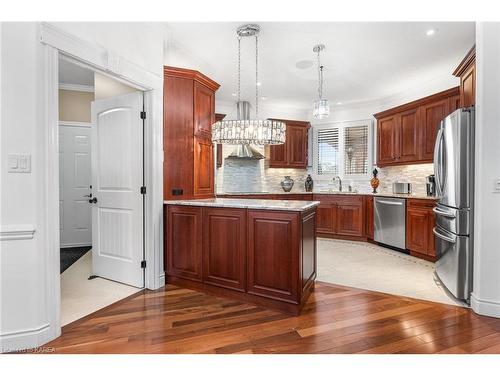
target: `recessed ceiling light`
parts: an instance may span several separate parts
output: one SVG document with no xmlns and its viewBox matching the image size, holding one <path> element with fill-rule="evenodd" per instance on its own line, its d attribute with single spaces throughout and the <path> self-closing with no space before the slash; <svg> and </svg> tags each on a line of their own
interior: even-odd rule
<svg viewBox="0 0 500 375">
<path fill-rule="evenodd" d="M 427 30 L 426 33 L 427 36 L 433 36 L 436 32 L 438 30 L 434 29 L 430 28 L 432 29 Z"/>
<path fill-rule="evenodd" d="M 236 93 L 232 93 L 232 96 L 235 97 L 238 95 Z"/>
<path fill-rule="evenodd" d="M 261 82 L 257 82 L 257 86 L 261 86 Z"/>
<path fill-rule="evenodd" d="M 340 102 L 335 103 L 338 105 L 339 105 L 343 104 Z"/>
<path fill-rule="evenodd" d="M 263 96 L 262 95 L 261 100 L 265 101 L 266 99 L 267 101 L 267 97 Z"/>
<path fill-rule="evenodd" d="M 312 60 L 302 60 L 300 61 L 299 61 L 295 64 L 298 69 L 307 69 L 314 65 Z"/>
</svg>

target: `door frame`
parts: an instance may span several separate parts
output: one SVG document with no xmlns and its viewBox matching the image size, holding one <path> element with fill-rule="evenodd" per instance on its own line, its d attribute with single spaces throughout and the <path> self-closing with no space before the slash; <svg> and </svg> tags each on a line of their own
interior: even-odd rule
<svg viewBox="0 0 500 375">
<path fill-rule="evenodd" d="M 163 137 L 162 117 L 163 81 L 161 73 L 157 75 L 129 61 L 112 51 L 74 36 L 50 24 L 42 22 L 39 26 L 39 38 L 41 49 L 40 83 L 37 88 L 39 101 L 37 104 L 40 110 L 40 136 L 38 142 L 41 151 L 39 165 L 42 182 L 40 189 L 44 198 L 40 203 L 40 232 L 45 234 L 41 240 L 44 244 L 46 261 L 44 271 L 47 290 L 46 301 L 46 313 L 50 325 L 47 341 L 61 335 L 60 310 L 60 278 L 59 269 L 60 265 L 59 212 L 59 193 L 58 88 L 58 60 L 60 55 L 86 67 L 119 80 L 144 92 L 144 108 L 146 112 L 144 139 L 144 172 L 147 191 L 145 198 L 144 225 L 145 258 L 147 263 L 145 274 L 145 288 L 150 289 L 157 289 L 165 284 L 162 249 L 163 239 Z"/>
</svg>

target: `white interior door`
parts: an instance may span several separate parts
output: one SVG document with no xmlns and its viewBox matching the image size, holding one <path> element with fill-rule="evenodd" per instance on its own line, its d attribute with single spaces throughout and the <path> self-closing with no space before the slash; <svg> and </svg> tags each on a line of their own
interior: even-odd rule
<svg viewBox="0 0 500 375">
<path fill-rule="evenodd" d="M 143 258 L 143 198 L 140 189 L 143 184 L 143 121 L 140 114 L 143 109 L 143 92 L 136 92 L 129 94 L 92 102 L 92 135 L 91 139 L 92 169 L 92 192 L 96 202 L 92 204 L 92 239 L 93 273 L 98 276 L 138 287 L 143 287 L 143 270 L 140 265 Z"/>
<path fill-rule="evenodd" d="M 72 247 L 89 246 L 92 242 L 91 209 L 86 195 L 90 195 L 91 175 L 91 143 L 90 138 L 91 128 L 89 123 L 60 123 L 59 130 L 59 156 L 60 200 L 59 204 L 60 224 L 60 241 L 61 247 Z"/>
</svg>

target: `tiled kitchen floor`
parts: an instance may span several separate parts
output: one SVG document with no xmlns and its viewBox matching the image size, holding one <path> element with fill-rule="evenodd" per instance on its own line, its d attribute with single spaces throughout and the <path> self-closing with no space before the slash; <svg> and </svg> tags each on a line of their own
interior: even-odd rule
<svg viewBox="0 0 500 375">
<path fill-rule="evenodd" d="M 403 296 L 461 306 L 465 305 L 460 301 L 456 300 L 446 292 L 434 274 L 434 264 L 417 258 L 370 243 L 324 239 L 318 239 L 318 273 L 317 280 L 335 284 L 388 293 Z"/>
<path fill-rule="evenodd" d="M 141 289 L 101 278 L 87 279 L 92 273 L 92 251 L 89 251 L 61 274 L 61 325 L 63 326 L 111 304 L 135 293 Z"/>
</svg>

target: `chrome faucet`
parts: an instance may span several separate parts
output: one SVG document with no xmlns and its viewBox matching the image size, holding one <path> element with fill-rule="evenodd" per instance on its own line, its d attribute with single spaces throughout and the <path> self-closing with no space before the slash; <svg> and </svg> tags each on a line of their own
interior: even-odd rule
<svg viewBox="0 0 500 375">
<path fill-rule="evenodd" d="M 341 193 L 342 189 L 342 181 L 340 177 L 341 176 L 336 176 L 335 178 L 334 176 L 333 182 L 335 182 L 335 181 L 338 177 L 339 183 L 339 190 Z"/>
</svg>

